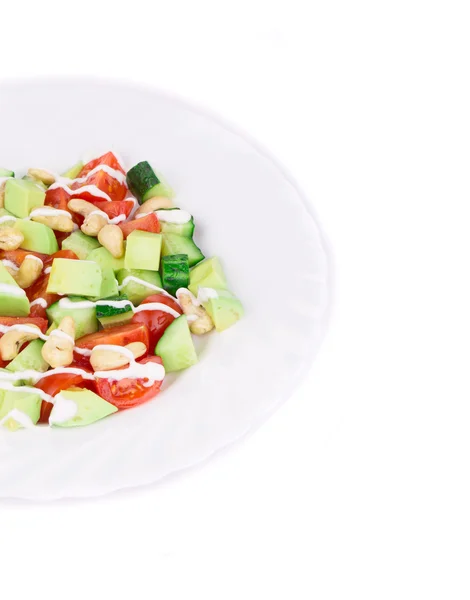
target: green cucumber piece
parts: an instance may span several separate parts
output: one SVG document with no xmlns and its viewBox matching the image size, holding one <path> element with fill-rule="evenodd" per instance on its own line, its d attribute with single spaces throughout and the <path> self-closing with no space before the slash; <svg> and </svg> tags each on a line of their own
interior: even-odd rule
<svg viewBox="0 0 470 600">
<path fill-rule="evenodd" d="M 75 335 L 76 339 L 88 334 L 98 331 L 99 325 L 96 315 L 95 307 L 93 306 L 63 308 L 62 299 L 47 308 L 46 312 L 50 323 L 54 326 L 58 326 L 65 316 L 71 316 L 74 320 L 76 331 Z M 63 299 L 75 303 L 84 302 L 88 303 L 87 298 L 75 296 Z"/>
<path fill-rule="evenodd" d="M 7 169 L 1 168 L 0 169 L 0 177 L 14 177 L 15 175 L 13 171 Z"/>
<path fill-rule="evenodd" d="M 188 257 L 189 266 L 192 267 L 201 261 L 205 258 L 199 247 L 195 244 L 193 240 L 176 234 L 168 233 L 163 235 L 162 250 L 161 254 L 164 256 L 179 254 L 186 254 Z"/>
<path fill-rule="evenodd" d="M 104 328 L 110 327 L 123 324 L 131 319 L 134 313 L 132 304 L 125 295 L 117 296 L 98 301 L 96 305 L 96 317 Z M 108 303 L 111 302 L 119 302 L 119 306 L 114 306 Z"/>
<path fill-rule="evenodd" d="M 116 274 L 118 282 L 120 285 L 120 294 L 125 296 L 136 306 L 140 304 L 143 300 L 152 295 L 160 293 L 159 291 L 153 288 L 162 288 L 162 283 L 160 275 L 157 271 L 152 271 L 137 269 L 121 269 Z M 130 277 L 148 283 L 152 287 L 150 287 L 132 279 L 126 282 L 123 287 L 123 282 Z"/>
<path fill-rule="evenodd" d="M 164 289 L 169 293 L 174 296 L 176 292 L 179 288 L 187 288 L 189 284 L 189 267 L 188 256 L 185 254 L 175 254 L 162 257 L 162 281 Z"/>
<path fill-rule="evenodd" d="M 166 372 L 171 372 L 185 369 L 197 363 L 198 359 L 190 331 L 186 315 L 182 315 L 174 320 L 166 329 L 155 349 L 155 354 L 161 357 Z"/>
<path fill-rule="evenodd" d="M 144 195 L 160 183 L 160 182 L 153 169 L 147 161 L 142 161 L 130 169 L 127 174 L 127 183 L 130 190 L 138 199 L 142 205 Z"/>
<path fill-rule="evenodd" d="M 163 181 L 161 177 L 157 175 L 151 166 L 147 161 L 142 161 L 130 169 L 127 174 L 127 181 L 129 189 L 137 198 L 141 204 L 148 199 L 155 196 L 164 196 L 170 198 L 174 196 L 173 190 L 169 187 L 167 183 Z"/>
<path fill-rule="evenodd" d="M 165 220 L 165 213 L 172 211 L 178 211 L 181 209 L 173 208 L 171 209 L 161 209 L 156 212 L 158 218 L 160 223 L 161 231 L 162 234 L 169 233 L 176 234 L 184 237 L 191 238 L 193 237 L 195 226 L 193 216 L 187 223 L 173 223 Z"/>
</svg>

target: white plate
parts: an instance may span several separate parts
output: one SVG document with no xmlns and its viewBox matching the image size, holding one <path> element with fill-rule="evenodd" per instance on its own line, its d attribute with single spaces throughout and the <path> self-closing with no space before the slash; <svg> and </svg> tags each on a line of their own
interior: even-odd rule
<svg viewBox="0 0 470 600">
<path fill-rule="evenodd" d="M 0 430 L 0 496 L 40 500 L 92 496 L 128 487 L 147 484 L 198 463 L 260 424 L 292 391 L 307 369 L 325 334 L 330 298 L 330 268 L 325 244 L 310 207 L 292 179 L 269 154 L 227 124 L 183 102 L 156 91 L 129 85 L 82 79 L 56 79 L 1 83 L 0 90 L 1 139 L 0 165 L 22 172 L 32 165 L 62 171 L 76 162 L 86 150 L 118 150 L 128 168 L 140 160 L 150 160 L 166 177 L 176 191 L 178 204 L 196 215 L 196 240 L 206 254 L 221 256 L 232 290 L 240 297 L 247 311 L 244 320 L 223 334 L 211 334 L 201 345 L 200 363 L 167 383 L 158 398 L 138 408 L 117 414 L 89 427 L 64 430 L 41 428 L 13 433 Z"/>
</svg>

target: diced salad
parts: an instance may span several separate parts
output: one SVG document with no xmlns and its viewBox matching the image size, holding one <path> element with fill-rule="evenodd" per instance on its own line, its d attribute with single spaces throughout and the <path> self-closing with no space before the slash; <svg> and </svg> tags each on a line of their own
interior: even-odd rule
<svg viewBox="0 0 470 600">
<path fill-rule="evenodd" d="M 218 257 L 206 258 L 194 240 L 195 223 L 192 215 L 177 206 L 172 189 L 145 160 L 126 171 L 122 162 L 114 153 L 109 152 L 84 164 L 80 162 L 62 175 L 43 169 L 30 168 L 23 178 L 6 169 L 0 170 L 0 425 L 12 431 L 45 423 L 55 427 L 73 427 L 91 424 L 117 411 L 134 407 L 155 397 L 160 390 L 165 373 L 186 369 L 198 361 L 192 335 L 204 335 L 214 329 L 220 332 L 232 326 L 243 314 L 242 304 L 229 290 L 224 272 Z"/>
</svg>

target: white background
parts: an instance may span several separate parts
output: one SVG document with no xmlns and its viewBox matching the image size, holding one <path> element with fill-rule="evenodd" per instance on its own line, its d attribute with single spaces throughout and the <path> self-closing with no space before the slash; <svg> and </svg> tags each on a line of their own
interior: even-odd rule
<svg viewBox="0 0 470 600">
<path fill-rule="evenodd" d="M 2 598 L 89 598 L 242 599 L 468 599 L 470 592 L 468 565 L 470 556 L 469 430 L 470 248 L 469 158 L 470 152 L 469 18 L 466 2 L 394 1 L 265 2 L 257 0 L 146 3 L 135 0 L 119 10 L 117 2 L 9 3 L 1 11 L 0 72 L 4 76 L 67 73 L 107 75 L 149 82 L 213 108 L 257 137 L 284 162 L 310 196 L 332 245 L 336 264 L 336 305 L 330 332 L 306 382 L 258 433 L 205 467 L 162 486 L 95 501 L 36 506 L 11 502 L 0 504 L 0 577 Z M 273 243 L 282 243 L 282 232 L 273 232 Z"/>
</svg>

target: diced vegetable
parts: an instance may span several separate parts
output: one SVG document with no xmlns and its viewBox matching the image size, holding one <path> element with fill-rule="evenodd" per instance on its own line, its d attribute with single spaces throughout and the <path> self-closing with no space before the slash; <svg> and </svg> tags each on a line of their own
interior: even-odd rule
<svg viewBox="0 0 470 600">
<path fill-rule="evenodd" d="M 204 259 L 204 256 L 193 240 L 185 237 L 174 234 L 163 234 L 162 251 L 162 256 L 165 256 L 177 254 L 185 254 L 188 256 L 189 266 L 192 267 Z"/>
<path fill-rule="evenodd" d="M 179 288 L 187 288 L 189 284 L 189 267 L 188 256 L 185 254 L 178 254 L 174 255 L 162 256 L 162 281 L 164 289 L 169 293 L 174 296 L 176 292 Z"/>
</svg>

